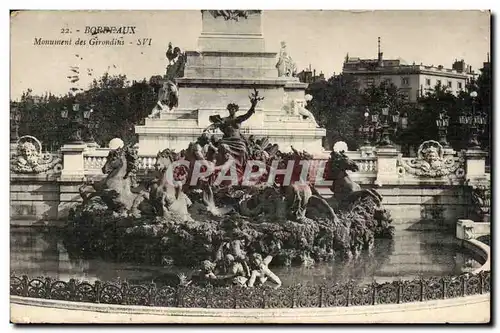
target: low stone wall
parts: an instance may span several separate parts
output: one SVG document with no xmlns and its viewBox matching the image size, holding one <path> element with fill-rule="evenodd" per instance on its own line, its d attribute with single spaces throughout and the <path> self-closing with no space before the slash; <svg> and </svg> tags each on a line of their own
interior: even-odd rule
<svg viewBox="0 0 500 333">
<path fill-rule="evenodd" d="M 56 175 L 33 176 L 35 175 L 11 175 L 10 192 L 10 208 L 11 224 L 18 225 L 31 225 L 57 219 L 60 200 L 60 186 Z"/>
<path fill-rule="evenodd" d="M 390 211 L 396 228 L 422 230 L 434 230 L 453 229 L 457 219 L 464 216 L 468 216 L 471 200 L 469 194 L 463 186 L 451 185 L 415 184 L 413 185 L 384 185 L 376 190 L 383 196 L 384 206 Z"/>
<path fill-rule="evenodd" d="M 469 250 L 484 263 L 483 265 L 475 271 L 475 273 L 483 271 L 490 271 L 491 259 L 491 249 L 489 245 L 482 242 L 477 239 L 490 234 L 490 223 L 475 222 L 471 220 L 459 219 L 456 225 L 456 238 L 461 242 L 461 246 Z"/>
</svg>

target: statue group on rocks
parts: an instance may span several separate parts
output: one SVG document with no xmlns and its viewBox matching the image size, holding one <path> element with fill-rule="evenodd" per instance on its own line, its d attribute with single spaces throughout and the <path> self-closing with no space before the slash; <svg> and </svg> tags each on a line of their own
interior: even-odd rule
<svg viewBox="0 0 500 333">
<path fill-rule="evenodd" d="M 68 247 L 88 257 L 105 255 L 116 260 L 161 263 L 167 262 L 177 266 L 201 267 L 201 276 L 210 282 L 229 282 L 250 287 L 271 281 L 278 287 L 282 284 L 269 267 L 271 259 L 275 265 L 288 265 L 330 260 L 337 256 L 350 257 L 372 246 L 376 237 L 392 237 L 391 219 L 382 206 L 382 197 L 373 189 L 363 189 L 349 178 L 347 170 L 357 171 L 357 165 L 342 152 L 332 152 L 325 169 L 325 179 L 332 181 L 333 198 L 326 199 L 318 192 L 310 175 L 303 179 L 301 161 L 312 161 L 314 157 L 304 151 L 283 152 L 266 138 L 247 137 L 241 134 L 241 124 L 252 116 L 259 101 L 264 100 L 255 88 L 250 97 L 251 107 L 246 113 L 237 116 L 238 104 L 228 104 L 228 117 L 210 116 L 211 126 L 196 140 L 179 153 L 167 148 L 156 155 L 154 177 L 137 182 L 137 155 L 134 149 L 125 147 L 110 151 L 102 171 L 105 175 L 104 179 L 95 183 L 85 183 L 80 190 L 84 202 L 73 210 L 69 218 L 66 232 Z M 254 181 L 246 184 L 247 167 L 256 163 L 262 166 L 262 172 L 256 174 Z M 285 169 L 291 161 L 294 167 L 290 178 L 277 170 Z M 223 177 L 228 171 L 237 174 L 238 183 Z M 203 168 L 195 176 L 196 163 L 201 163 Z"/>
</svg>

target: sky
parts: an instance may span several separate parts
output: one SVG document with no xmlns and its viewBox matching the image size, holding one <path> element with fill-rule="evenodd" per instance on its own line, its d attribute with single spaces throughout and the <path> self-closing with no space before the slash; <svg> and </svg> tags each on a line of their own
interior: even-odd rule
<svg viewBox="0 0 500 333">
<path fill-rule="evenodd" d="M 109 68 L 110 74 L 126 74 L 130 80 L 137 80 L 164 73 L 166 64 L 165 53 L 168 41 L 184 50 L 196 50 L 201 28 L 201 14 L 199 10 L 167 10 L 161 11 L 28 11 L 19 13 L 11 18 L 11 99 L 17 99 L 26 89 L 31 88 L 36 95 L 51 92 L 57 95 L 66 94 L 71 85 L 68 80 L 69 66 L 78 66 L 85 72 L 80 83 L 83 88 Z M 289 55 L 293 57 L 299 71 L 311 65 L 318 73 L 322 71 L 327 77 L 341 72 L 343 60 L 348 52 L 351 57 L 377 58 L 377 37 L 381 37 L 382 50 L 385 58 L 402 58 L 410 64 L 414 62 L 450 68 L 454 59 L 463 59 L 476 70 L 481 67 L 490 51 L 490 13 L 485 11 L 394 11 L 264 10 L 262 20 L 263 31 L 267 51 L 279 52 L 280 41 L 286 41 Z M 57 39 L 66 38 L 69 34 L 61 34 L 62 29 L 69 29 L 74 43 L 78 36 L 85 40 L 91 37 L 83 34 L 86 26 L 136 26 L 136 35 L 126 37 L 128 41 L 136 42 L 137 38 L 151 38 L 151 46 L 126 45 L 122 46 L 34 46 L 34 38 Z M 92 76 L 86 74 L 86 68 L 93 69 Z"/>
</svg>

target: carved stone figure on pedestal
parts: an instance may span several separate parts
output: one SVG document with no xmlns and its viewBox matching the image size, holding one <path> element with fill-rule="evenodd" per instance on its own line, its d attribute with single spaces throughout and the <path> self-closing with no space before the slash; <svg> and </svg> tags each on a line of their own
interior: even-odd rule
<svg viewBox="0 0 500 333">
<path fill-rule="evenodd" d="M 56 171 L 62 169 L 61 161 L 60 157 L 48 153 L 44 154 L 42 152 L 42 145 L 34 136 L 22 136 L 17 143 L 17 152 L 11 158 L 11 171 L 15 173 L 41 173 L 53 169 Z"/>
<path fill-rule="evenodd" d="M 305 108 L 305 100 L 296 100 L 292 101 L 292 109 L 293 114 L 299 115 L 303 117 L 305 119 L 307 119 L 313 123 L 318 128 L 320 127 L 316 120 L 314 116 L 310 111 Z"/>
<path fill-rule="evenodd" d="M 452 157 L 444 158 L 444 151 L 442 145 L 438 142 L 433 140 L 429 140 L 422 143 L 418 149 L 417 154 L 417 158 L 409 161 L 409 162 L 400 158 L 398 160 L 398 164 L 403 167 L 405 171 L 416 176 L 433 177 L 441 177 L 456 173 L 457 176 L 463 174 L 463 159 L 461 156 L 457 161 Z"/>
<path fill-rule="evenodd" d="M 282 41 L 281 43 L 281 47 L 278 61 L 276 65 L 276 67 L 278 71 L 278 76 L 281 77 L 292 77 L 296 75 L 296 70 L 297 72 L 296 66 L 293 60 L 288 54 L 286 48 L 286 42 Z"/>
<path fill-rule="evenodd" d="M 160 111 L 166 109 L 168 106 L 168 110 L 172 110 L 174 108 L 178 106 L 179 97 L 178 93 L 178 89 L 175 83 L 169 80 L 169 81 L 164 82 L 162 87 L 159 92 L 158 100 L 157 105 Z"/>
</svg>

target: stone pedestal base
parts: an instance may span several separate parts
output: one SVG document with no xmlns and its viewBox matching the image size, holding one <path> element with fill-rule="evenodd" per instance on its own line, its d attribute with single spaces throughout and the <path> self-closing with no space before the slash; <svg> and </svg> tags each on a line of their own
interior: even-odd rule
<svg viewBox="0 0 500 333">
<path fill-rule="evenodd" d="M 466 178 L 473 182 L 478 181 L 486 180 L 487 178 L 485 167 L 485 159 L 488 153 L 479 149 L 470 149 L 465 152 L 466 166 L 465 171 L 466 169 Z"/>
<path fill-rule="evenodd" d="M 456 230 L 456 238 L 462 240 L 466 240 L 473 239 L 474 237 L 474 221 L 465 219 L 461 219 L 457 221 Z"/>
<path fill-rule="evenodd" d="M 397 168 L 397 164 L 398 150 L 394 147 L 376 147 L 377 165 L 377 177 L 375 183 L 380 186 L 383 186 L 384 183 L 396 183 L 398 179 Z"/>
<path fill-rule="evenodd" d="M 83 181 L 85 172 L 84 165 L 83 153 L 87 148 L 87 144 L 65 144 L 61 149 L 63 156 L 63 169 L 61 173 L 60 179 L 63 181 Z"/>
</svg>

